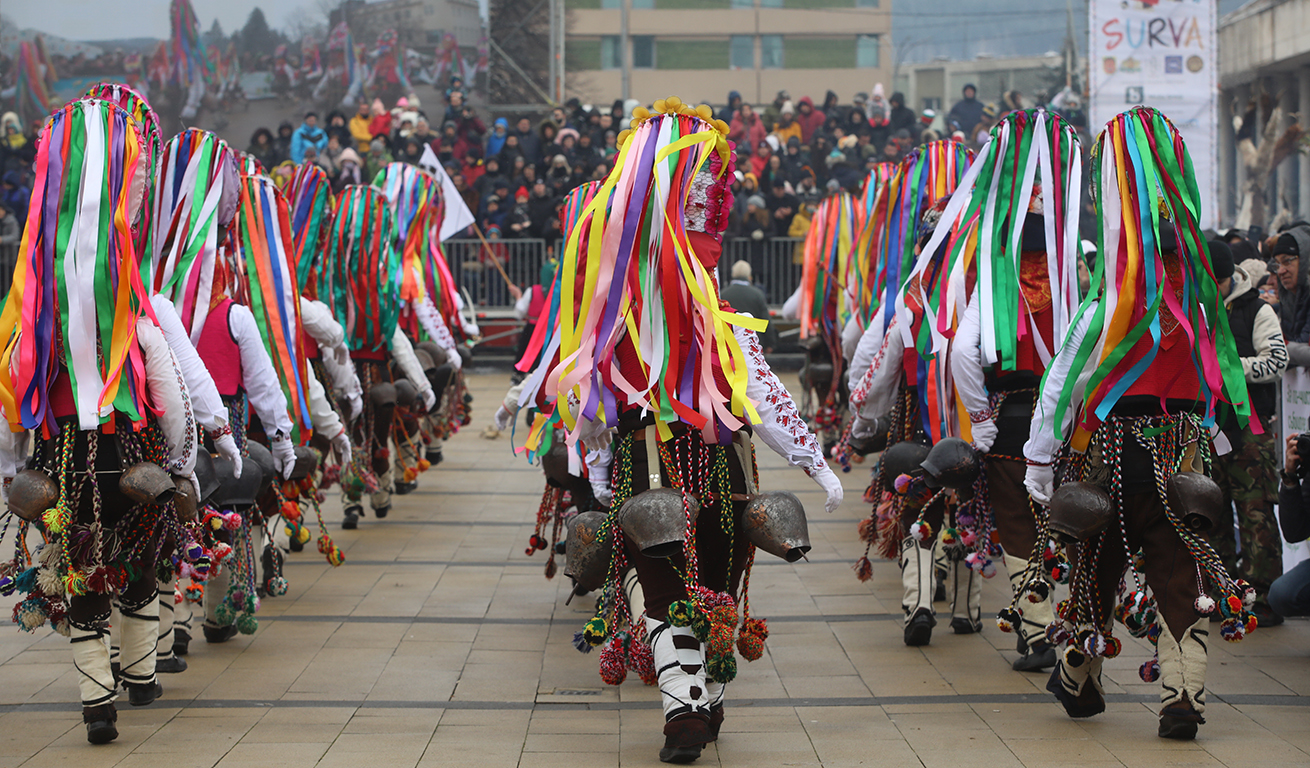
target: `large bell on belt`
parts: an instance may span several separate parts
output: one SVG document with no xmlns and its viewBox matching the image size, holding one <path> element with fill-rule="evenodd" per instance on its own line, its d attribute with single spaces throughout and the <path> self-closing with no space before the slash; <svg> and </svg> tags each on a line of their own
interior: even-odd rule
<svg viewBox="0 0 1310 768">
<path fill-rule="evenodd" d="M 925 444 L 909 441 L 905 441 L 896 444 L 884 451 L 881 458 L 882 466 L 882 481 L 886 491 L 893 491 L 896 478 L 902 474 L 917 475 L 922 473 L 921 463 L 927 458 L 930 449 Z"/>
<path fill-rule="evenodd" d="M 1184 524 L 1191 530 L 1198 533 L 1205 533 L 1217 527 L 1225 504 L 1222 490 L 1210 477 L 1196 472 L 1185 472 L 1175 474 L 1168 479 L 1166 493 L 1171 510 L 1182 519 Z"/>
<path fill-rule="evenodd" d="M 1063 544 L 1074 544 L 1096 535 L 1107 528 L 1116 516 L 1109 494 L 1099 486 L 1087 482 L 1075 481 L 1064 483 L 1052 493 L 1049 508 L 1049 523 L 1051 534 Z"/>
<path fill-rule="evenodd" d="M 396 395 L 396 405 L 405 408 L 409 408 L 414 405 L 418 397 L 418 392 L 414 384 L 410 381 L 406 379 L 398 379 L 394 384 Z"/>
<path fill-rule="evenodd" d="M 242 479 L 244 479 L 246 469 L 251 463 L 258 465 L 261 471 L 260 477 L 260 483 L 257 489 L 256 496 L 263 495 L 278 477 L 278 472 L 274 458 L 269 449 L 260 443 L 248 439 L 245 446 L 247 455 L 243 461 Z"/>
<path fill-rule="evenodd" d="M 591 591 L 602 587 L 608 574 L 613 547 L 612 528 L 604 525 L 607 518 L 605 512 L 589 511 L 577 515 L 568 523 L 566 543 L 567 560 L 564 570 L 565 575 L 571 576 L 582 590 Z"/>
<path fill-rule="evenodd" d="M 171 500 L 177 490 L 169 473 L 156 464 L 149 462 L 140 462 L 129 467 L 120 475 L 119 488 L 126 497 L 139 504 L 164 504 Z"/>
<path fill-rule="evenodd" d="M 8 504 L 11 511 L 21 519 L 30 522 L 38 520 L 49 509 L 55 506 L 58 500 L 58 487 L 54 480 L 43 472 L 31 469 L 24 469 L 19 472 L 10 483 L 8 498 Z"/>
<path fill-rule="evenodd" d="M 308 446 L 298 445 L 293 448 L 296 460 L 288 480 L 302 480 L 314 472 L 318 465 L 318 454 Z"/>
<path fill-rule="evenodd" d="M 925 473 L 925 482 L 931 488 L 936 489 L 944 487 L 955 490 L 971 487 L 980 474 L 980 462 L 977 450 L 967 442 L 957 437 L 944 437 L 936 443 L 920 465 Z"/>
<path fill-rule="evenodd" d="M 260 464 L 253 460 L 244 461 L 240 478 L 234 476 L 235 467 L 232 461 L 220 456 L 213 459 L 214 470 L 218 487 L 208 499 L 217 507 L 227 509 L 252 506 L 264 483 L 264 471 Z"/>
<path fill-rule="evenodd" d="M 214 457 L 203 449 L 198 452 L 195 469 L 195 475 L 199 485 L 198 489 L 199 497 L 198 501 L 202 503 L 210 499 L 219 486 L 219 482 L 214 465 Z"/>
<path fill-rule="evenodd" d="M 883 415 L 874 418 L 872 427 L 869 436 L 859 437 L 852 436 L 848 442 L 848 446 L 853 453 L 862 456 L 885 450 L 890 432 L 890 415 Z"/>
<path fill-rule="evenodd" d="M 546 454 L 541 457 L 541 467 L 549 485 L 558 488 L 571 488 L 573 484 L 568 468 L 568 447 L 562 430 L 555 430 L 552 436 L 552 443 Z"/>
<path fill-rule="evenodd" d="M 175 488 L 175 493 L 173 497 L 174 507 L 181 522 L 188 522 L 196 519 L 198 512 L 199 492 L 189 478 L 174 476 L 172 478 Z"/>
<path fill-rule="evenodd" d="M 627 500 L 619 510 L 618 521 L 628 538 L 639 548 L 644 556 L 656 558 L 668 558 L 681 551 L 687 535 L 687 510 L 684 504 L 684 495 L 680 490 L 669 488 L 656 488 L 647 490 Z M 699 502 L 693 497 L 688 497 L 686 502 L 690 507 L 690 514 L 694 517 L 699 513 Z"/>
<path fill-rule="evenodd" d="M 757 494 L 748 504 L 743 515 L 743 524 L 747 538 L 758 548 L 790 562 L 797 562 L 812 548 L 809 537 L 806 517 L 803 506 L 795 495 L 786 491 L 774 491 Z"/>
</svg>

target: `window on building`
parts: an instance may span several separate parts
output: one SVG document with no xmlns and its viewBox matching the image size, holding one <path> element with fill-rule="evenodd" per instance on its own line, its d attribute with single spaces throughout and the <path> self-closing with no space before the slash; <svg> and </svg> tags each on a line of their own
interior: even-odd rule
<svg viewBox="0 0 1310 768">
<path fill-rule="evenodd" d="M 606 70 L 622 68 L 621 41 L 620 35 L 602 36 L 600 43 L 600 68 Z"/>
<path fill-rule="evenodd" d="M 731 8 L 736 9 L 753 9 L 755 6 L 755 0 L 731 0 Z"/>
<path fill-rule="evenodd" d="M 682 39 L 661 38 L 657 38 L 656 64 L 658 69 L 669 70 L 721 70 L 729 68 L 729 47 L 724 45 L 725 40 L 702 37 Z"/>
<path fill-rule="evenodd" d="M 782 0 L 760 0 L 760 8 L 782 8 L 784 4 Z"/>
<path fill-rule="evenodd" d="M 655 0 L 630 0 L 630 8 L 639 10 L 646 9 L 653 9 L 655 6 Z M 601 0 L 601 9 L 621 9 L 622 0 Z"/>
<path fill-rule="evenodd" d="M 762 69 L 782 68 L 784 64 L 783 49 L 783 37 L 779 35 L 760 35 L 760 46 L 761 52 L 760 65 Z"/>
<path fill-rule="evenodd" d="M 729 69 L 751 69 L 755 68 L 754 57 L 754 37 L 749 35 L 733 35 L 730 40 L 730 56 Z"/>
<path fill-rule="evenodd" d="M 859 35 L 856 40 L 856 68 L 880 68 L 880 39 L 878 35 Z"/>
<path fill-rule="evenodd" d="M 784 39 L 784 67 L 791 69 L 851 69 L 855 63 L 855 37 L 835 38 L 805 37 L 789 36 Z"/>
<path fill-rule="evenodd" d="M 856 7 L 869 8 L 876 8 L 880 7 L 880 0 L 855 0 Z"/>
<path fill-rule="evenodd" d="M 632 48 L 632 66 L 636 69 L 647 69 L 654 68 L 656 64 L 655 58 L 655 37 L 647 35 L 631 35 L 630 39 Z"/>
</svg>

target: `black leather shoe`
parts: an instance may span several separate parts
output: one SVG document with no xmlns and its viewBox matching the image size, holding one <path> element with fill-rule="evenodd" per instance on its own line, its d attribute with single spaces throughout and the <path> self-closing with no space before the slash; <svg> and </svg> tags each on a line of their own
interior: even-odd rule
<svg viewBox="0 0 1310 768">
<path fill-rule="evenodd" d="M 379 519 L 386 518 L 389 513 L 391 508 L 390 504 L 381 507 L 373 509 L 375 516 Z"/>
<path fill-rule="evenodd" d="M 128 693 L 129 701 L 132 706 L 147 706 L 162 696 L 163 690 L 162 685 L 157 681 L 153 683 L 139 684 L 129 683 L 125 684 Z"/>
<path fill-rule="evenodd" d="M 1256 617 L 1258 628 L 1266 628 L 1278 626 L 1284 623 L 1284 618 L 1273 611 L 1271 607 L 1266 604 L 1256 603 L 1251 610 L 1252 614 Z"/>
<path fill-rule="evenodd" d="M 174 674 L 183 672 L 187 670 L 188 666 L 185 660 L 175 656 L 166 659 L 157 660 L 155 669 L 156 673 L 163 674 Z"/>
<path fill-rule="evenodd" d="M 394 493 L 396 495 L 408 495 L 418 488 L 418 484 L 416 481 L 412 482 L 402 482 L 396 483 Z"/>
<path fill-rule="evenodd" d="M 1063 688 L 1060 677 L 1060 669 L 1058 665 L 1052 672 L 1046 687 L 1049 692 L 1053 693 L 1064 707 L 1069 717 L 1077 719 L 1090 717 L 1105 712 L 1105 700 L 1095 685 L 1090 679 L 1083 688 L 1083 692 L 1079 696 L 1075 697 Z"/>
<path fill-rule="evenodd" d="M 346 530 L 353 530 L 357 529 L 362 508 L 352 506 L 345 509 L 343 517 L 342 528 Z"/>
<path fill-rule="evenodd" d="M 905 626 L 904 631 L 904 641 L 905 645 L 913 647 L 928 645 L 931 639 L 932 630 L 936 623 L 935 616 L 926 608 L 920 608 Z"/>
<path fill-rule="evenodd" d="M 709 719 L 704 714 L 694 713 L 686 713 L 666 722 L 664 732 L 666 737 L 665 746 L 660 750 L 659 757 L 661 762 L 677 764 L 691 763 L 700 757 L 704 744 L 713 740 Z"/>
<path fill-rule="evenodd" d="M 1023 655 L 1012 664 L 1012 670 L 1026 672 L 1039 672 L 1056 664 L 1057 659 L 1054 647 L 1044 641 L 1039 641 L 1030 647 L 1027 647 Z"/>
<path fill-rule="evenodd" d="M 213 627 L 207 624 L 202 626 L 203 633 L 207 642 L 213 644 L 223 643 L 234 637 L 239 632 L 234 624 L 221 627 Z"/>
<path fill-rule="evenodd" d="M 189 651 L 190 634 L 186 630 L 175 627 L 174 631 L 173 648 L 174 655 L 178 657 L 188 655 Z"/>
<path fill-rule="evenodd" d="M 1205 723 L 1204 718 L 1191 707 L 1186 701 L 1178 705 L 1169 706 L 1161 710 L 1158 733 L 1159 737 L 1177 740 L 1193 740 L 1197 733 L 1199 725 Z"/>
<path fill-rule="evenodd" d="M 974 634 L 981 631 L 982 626 L 980 621 L 976 621 L 963 617 L 953 617 L 951 623 L 951 628 L 955 634 L 960 635 Z"/>
<path fill-rule="evenodd" d="M 92 744 L 106 744 L 111 742 L 119 736 L 116 727 L 116 710 L 113 703 L 93 707 L 83 707 L 83 716 L 87 731 L 87 740 Z"/>
</svg>

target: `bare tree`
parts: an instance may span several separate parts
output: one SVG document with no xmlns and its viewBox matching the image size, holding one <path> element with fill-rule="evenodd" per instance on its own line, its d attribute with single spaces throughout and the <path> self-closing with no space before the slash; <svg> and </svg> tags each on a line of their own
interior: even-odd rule
<svg viewBox="0 0 1310 768">
<path fill-rule="evenodd" d="M 490 58 L 489 98 L 491 103 L 510 104 L 543 103 L 543 95 L 549 87 L 549 0 L 491 0 L 488 35 L 492 44 Z"/>
</svg>

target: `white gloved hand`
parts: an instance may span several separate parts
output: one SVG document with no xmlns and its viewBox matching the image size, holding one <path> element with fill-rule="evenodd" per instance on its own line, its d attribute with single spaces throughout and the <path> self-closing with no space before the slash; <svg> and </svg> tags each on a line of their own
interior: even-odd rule
<svg viewBox="0 0 1310 768">
<path fill-rule="evenodd" d="M 828 513 L 834 512 L 840 505 L 844 497 L 844 490 L 839 479 L 826 464 L 822 468 L 812 472 L 811 477 L 827 494 L 825 508 Z"/>
<path fill-rule="evenodd" d="M 994 419 L 989 418 L 982 421 L 972 424 L 972 440 L 974 447 L 981 452 L 985 453 L 989 452 L 997 436 L 998 432 Z"/>
<path fill-rule="evenodd" d="M 1026 470 L 1024 485 L 1032 499 L 1045 506 L 1049 505 L 1054 489 L 1054 467 L 1049 465 L 1029 464 Z"/>
<path fill-rule="evenodd" d="M 436 396 L 434 392 L 429 389 L 424 392 L 423 394 L 424 412 L 431 412 L 436 404 Z"/>
<path fill-rule="evenodd" d="M 353 393 L 347 397 L 347 402 L 350 410 L 349 417 L 349 421 L 353 422 L 359 417 L 362 412 L 363 405 L 362 400 L 362 396 L 358 393 Z"/>
<path fill-rule="evenodd" d="M 594 495 L 599 503 L 607 508 L 611 505 L 613 497 L 613 492 L 608 482 L 606 481 L 590 480 L 590 484 Z"/>
<path fill-rule="evenodd" d="M 348 347 L 343 342 L 332 349 L 335 356 L 337 363 L 342 366 L 348 365 L 350 362 L 350 355 Z"/>
<path fill-rule="evenodd" d="M 348 433 L 344 428 L 337 435 L 330 440 L 331 444 L 337 451 L 342 466 L 346 466 L 350 464 L 352 453 L 351 445 Z"/>
<path fill-rule="evenodd" d="M 494 425 L 497 430 L 502 432 L 508 430 L 512 423 L 514 414 L 507 409 L 502 404 L 497 410 L 493 418 Z"/>
<path fill-rule="evenodd" d="M 876 420 L 867 420 L 857 414 L 852 425 L 851 436 L 854 438 L 867 438 L 872 436 L 876 424 Z"/>
<path fill-rule="evenodd" d="M 214 439 L 214 445 L 220 456 L 231 461 L 234 468 L 234 477 L 239 478 L 241 477 L 243 465 L 242 458 L 235 442 L 233 435 L 229 432 L 221 435 Z"/>
<path fill-rule="evenodd" d="M 279 434 L 270 439 L 270 450 L 273 455 L 275 466 L 284 479 L 288 479 L 294 468 L 296 459 L 293 445 L 289 436 Z"/>
</svg>

